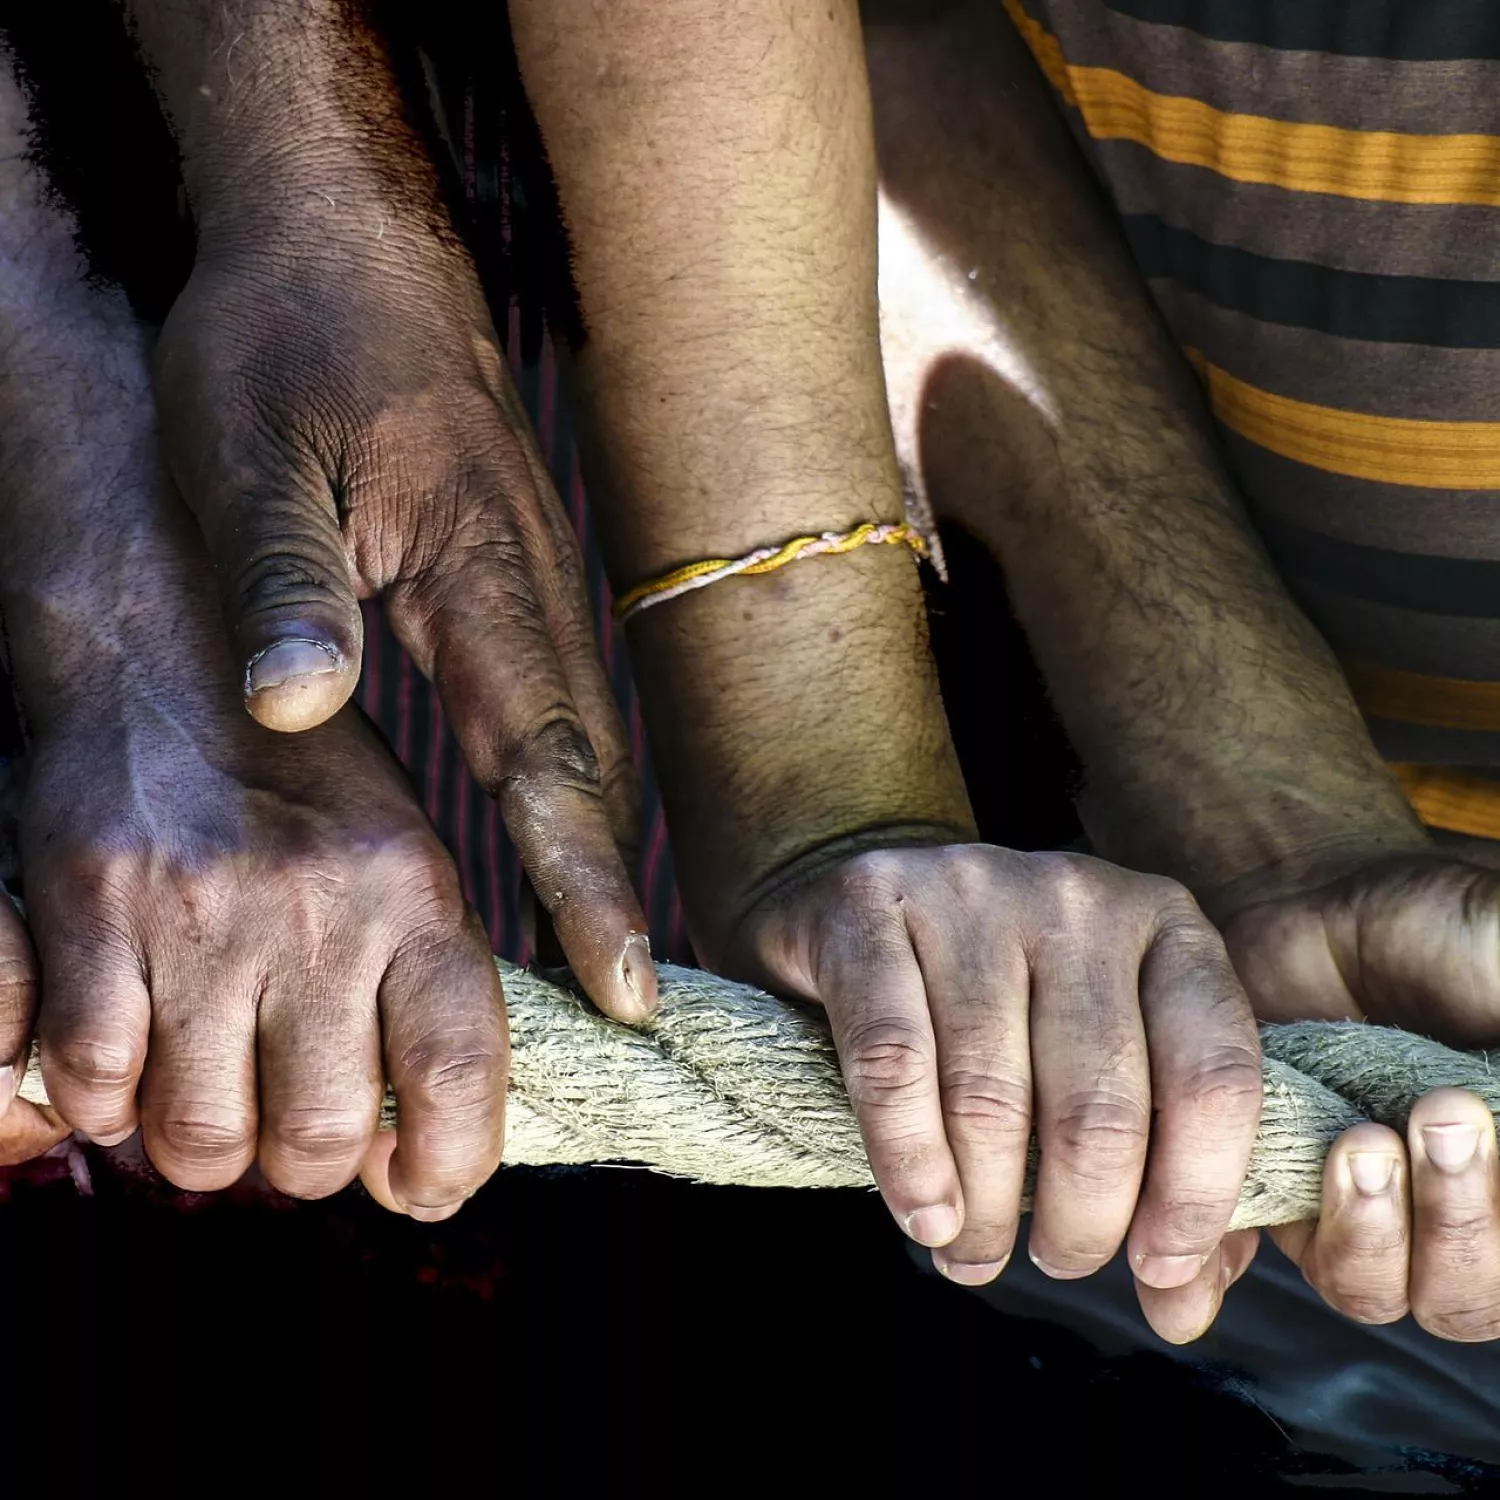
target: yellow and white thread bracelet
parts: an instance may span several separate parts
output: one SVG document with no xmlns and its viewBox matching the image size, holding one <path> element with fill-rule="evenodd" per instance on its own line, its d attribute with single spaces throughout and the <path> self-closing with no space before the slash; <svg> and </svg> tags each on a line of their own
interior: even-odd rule
<svg viewBox="0 0 1500 1500">
<path fill-rule="evenodd" d="M 919 557 L 926 555 L 927 545 L 921 533 L 906 523 L 865 523 L 851 531 L 796 537 L 781 545 L 762 547 L 736 559 L 708 559 L 681 567 L 629 590 L 614 605 L 614 617 L 623 623 L 647 609 L 726 578 L 738 575 L 754 576 L 769 573 L 801 559 L 821 555 L 841 555 L 866 545 L 906 544 Z"/>
</svg>

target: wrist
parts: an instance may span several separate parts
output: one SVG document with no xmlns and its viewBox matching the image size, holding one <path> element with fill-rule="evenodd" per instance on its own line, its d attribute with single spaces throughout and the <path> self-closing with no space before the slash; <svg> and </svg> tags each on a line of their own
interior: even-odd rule
<svg viewBox="0 0 1500 1500">
<path fill-rule="evenodd" d="M 211 0 L 129 0 L 141 47 L 177 139 L 183 174 L 203 254 L 251 240 L 257 247 L 344 234 L 352 241 L 441 209 L 441 193 L 422 144 L 408 121 L 398 81 L 381 37 L 347 0 L 244 0 L 230 10 Z"/>
<path fill-rule="evenodd" d="M 1264 769 L 1191 766 L 1126 796 L 1091 787 L 1080 801 L 1080 810 L 1100 855 L 1119 863 L 1173 877 L 1190 889 L 1206 913 L 1221 926 L 1248 906 L 1309 890 L 1373 859 L 1431 851 L 1432 842 L 1392 778 L 1371 752 L 1371 762 L 1358 775 L 1313 763 L 1279 774 Z"/>
</svg>

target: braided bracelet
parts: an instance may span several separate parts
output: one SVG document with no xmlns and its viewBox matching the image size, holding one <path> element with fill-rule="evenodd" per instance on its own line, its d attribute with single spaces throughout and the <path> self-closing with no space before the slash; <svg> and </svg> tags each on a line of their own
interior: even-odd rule
<svg viewBox="0 0 1500 1500">
<path fill-rule="evenodd" d="M 687 565 L 631 589 L 617 600 L 613 609 L 617 620 L 625 622 L 647 609 L 734 575 L 757 575 L 769 573 L 806 557 L 844 554 L 866 545 L 905 544 L 919 557 L 927 555 L 927 544 L 921 533 L 906 523 L 865 523 L 849 532 L 826 532 L 820 535 L 795 537 L 784 544 L 759 548 L 737 559 L 708 559 Z"/>
</svg>

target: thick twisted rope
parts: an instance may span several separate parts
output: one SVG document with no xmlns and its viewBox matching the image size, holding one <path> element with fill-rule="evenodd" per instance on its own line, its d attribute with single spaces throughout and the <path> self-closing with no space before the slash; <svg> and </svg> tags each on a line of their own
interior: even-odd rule
<svg viewBox="0 0 1500 1500">
<path fill-rule="evenodd" d="M 504 1159 L 512 1165 L 632 1163 L 706 1183 L 803 1187 L 870 1187 L 873 1181 L 822 1015 L 696 970 L 660 966 L 662 1009 L 653 1021 L 635 1032 L 604 1018 L 562 983 L 497 961 L 505 985 L 513 1048 Z M 1459 1053 L 1409 1033 L 1360 1024 L 1306 1023 L 1262 1028 L 1265 1096 L 1257 1143 L 1234 1221 L 1235 1228 L 1274 1224 L 1317 1216 L 1325 1152 L 1341 1131 L 1365 1118 L 1401 1128 L 1412 1101 L 1435 1086 L 1452 1085 L 1472 1090 L 1500 1113 L 1500 1054 Z M 47 1102 L 35 1055 L 19 1090 L 22 1099 Z M 381 1125 L 395 1125 L 395 1100 L 388 1095 Z"/>
</svg>

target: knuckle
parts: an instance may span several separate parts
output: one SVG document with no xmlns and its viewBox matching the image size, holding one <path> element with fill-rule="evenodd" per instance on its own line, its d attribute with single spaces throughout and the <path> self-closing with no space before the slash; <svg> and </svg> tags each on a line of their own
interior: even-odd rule
<svg viewBox="0 0 1500 1500">
<path fill-rule="evenodd" d="M 1261 1106 L 1263 1079 L 1258 1050 L 1250 1045 L 1227 1044 L 1195 1060 L 1174 1090 L 1174 1098 L 1182 1100 L 1201 1118 L 1227 1123 L 1237 1123 L 1255 1119 Z"/>
<path fill-rule="evenodd" d="M 101 1030 L 97 1031 L 71 1031 L 49 1043 L 46 1049 L 48 1060 L 76 1083 L 88 1089 L 119 1090 L 133 1083 L 141 1068 L 141 1049 L 131 1035 L 122 1031 Z"/>
<path fill-rule="evenodd" d="M 250 1154 L 254 1143 L 248 1116 L 207 1109 L 172 1111 L 153 1122 L 152 1137 L 161 1155 L 174 1167 L 215 1167 L 233 1163 Z"/>
<path fill-rule="evenodd" d="M 881 1106 L 906 1101 L 923 1089 L 932 1077 L 935 1062 L 933 1042 L 920 1030 L 899 1020 L 885 1019 L 856 1023 L 846 1034 L 843 1055 L 844 1074 L 850 1096 L 857 1105 Z"/>
<path fill-rule="evenodd" d="M 1047 1145 L 1069 1157 L 1071 1169 L 1086 1179 L 1109 1176 L 1125 1166 L 1134 1164 L 1143 1154 L 1149 1131 L 1149 1111 L 1141 1101 L 1112 1093 L 1094 1091 L 1067 1098 L 1050 1123 Z"/>
<path fill-rule="evenodd" d="M 268 1143 L 277 1154 L 290 1161 L 309 1164 L 344 1163 L 361 1152 L 374 1132 L 376 1121 L 374 1110 L 325 1105 L 295 1107 L 273 1114 L 267 1122 Z"/>
<path fill-rule="evenodd" d="M 1001 1074 L 989 1068 L 945 1067 L 941 1079 L 944 1113 L 948 1119 L 960 1123 L 969 1131 L 1003 1139 L 1026 1139 L 1030 1135 L 1032 1108 L 1032 1091 L 1028 1080 Z"/>
<path fill-rule="evenodd" d="M 835 872 L 834 879 L 838 893 L 857 905 L 890 905 L 900 900 L 907 867 L 901 851 L 881 849 L 861 853 L 841 863 Z"/>
<path fill-rule="evenodd" d="M 502 1086 L 503 1051 L 480 1038 L 472 1036 L 461 1039 L 432 1039 L 406 1051 L 401 1060 L 401 1094 L 423 1096 L 431 1109 L 459 1123 L 488 1112 L 493 1106 Z"/>
<path fill-rule="evenodd" d="M 1427 1332 L 1445 1340 L 1459 1342 L 1482 1342 L 1500 1338 L 1500 1292 L 1484 1299 L 1436 1309 L 1420 1306 L 1413 1308 L 1414 1318 Z"/>
<path fill-rule="evenodd" d="M 1340 1288 L 1324 1292 L 1325 1300 L 1340 1312 L 1357 1322 L 1369 1325 L 1384 1325 L 1400 1321 L 1408 1311 L 1407 1301 L 1399 1291 L 1363 1291 Z"/>
<path fill-rule="evenodd" d="M 556 784 L 597 794 L 601 789 L 601 775 L 597 757 L 588 735 L 572 710 L 555 707 L 549 716 L 517 738 L 502 759 L 503 767 L 498 791 L 523 792 L 539 786 Z"/>
</svg>

